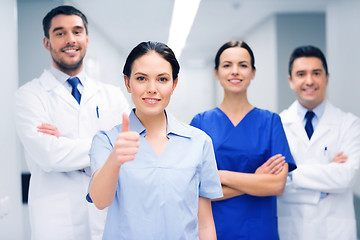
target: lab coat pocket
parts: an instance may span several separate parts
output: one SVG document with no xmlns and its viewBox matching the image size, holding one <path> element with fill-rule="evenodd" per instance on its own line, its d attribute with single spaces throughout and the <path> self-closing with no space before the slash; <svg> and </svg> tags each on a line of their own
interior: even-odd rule
<svg viewBox="0 0 360 240">
<path fill-rule="evenodd" d="M 52 195 L 47 197 L 43 197 L 32 202 L 32 209 L 34 212 L 31 216 L 35 216 L 31 220 L 32 228 L 34 239 L 59 239 L 56 236 L 62 239 L 74 239 L 73 232 L 73 222 L 71 216 L 71 203 L 69 198 L 66 193 L 58 193 L 60 194 Z"/>
</svg>

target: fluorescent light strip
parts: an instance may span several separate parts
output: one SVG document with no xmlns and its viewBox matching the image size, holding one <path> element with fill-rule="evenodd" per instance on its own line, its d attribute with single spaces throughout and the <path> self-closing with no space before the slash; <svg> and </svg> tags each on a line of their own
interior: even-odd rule
<svg viewBox="0 0 360 240">
<path fill-rule="evenodd" d="M 200 0 L 175 0 L 174 5 L 171 24 L 169 33 L 168 46 L 171 47 L 174 52 L 176 57 L 179 59 L 186 42 L 188 36 L 194 21 L 198 8 L 200 4 Z"/>
</svg>

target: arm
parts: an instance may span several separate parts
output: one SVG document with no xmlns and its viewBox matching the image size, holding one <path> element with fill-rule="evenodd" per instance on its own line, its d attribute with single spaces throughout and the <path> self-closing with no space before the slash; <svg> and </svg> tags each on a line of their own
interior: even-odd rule
<svg viewBox="0 0 360 240">
<path fill-rule="evenodd" d="M 111 205 L 115 196 L 117 185 L 118 178 L 121 166 L 126 162 L 134 159 L 139 147 L 139 134 L 135 132 L 128 132 L 129 118 L 124 113 L 123 118 L 122 132 L 119 134 L 113 149 L 110 154 L 102 168 L 98 169 L 93 175 L 92 181 L 90 185 L 89 194 L 91 199 L 95 205 L 99 209 L 103 209 Z"/>
<path fill-rule="evenodd" d="M 72 139 L 65 137 L 59 135 L 59 138 L 39 132 L 37 128 L 42 123 L 51 123 L 52 121 L 46 108 L 46 94 L 40 89 L 32 90 L 28 88 L 18 90 L 15 96 L 15 122 L 17 133 L 30 160 L 34 162 L 44 171 L 50 172 L 53 171 L 62 172 L 73 171 L 84 168 L 89 166 L 89 159 L 88 154 L 91 144 L 91 139 Z"/>
<path fill-rule="evenodd" d="M 250 195 L 259 196 L 265 196 L 282 195 L 285 185 L 286 179 L 288 172 L 288 164 L 286 163 L 282 169 L 279 174 L 254 174 L 237 172 L 227 171 L 220 170 L 219 172 L 221 183 L 226 186 L 237 190 Z"/>
<path fill-rule="evenodd" d="M 276 154 L 278 155 L 273 156 L 270 158 L 262 165 L 255 171 L 255 174 L 275 174 L 275 175 L 279 174 L 284 167 L 285 163 L 285 158 L 280 154 Z M 244 194 L 244 192 L 234 188 L 232 188 L 228 187 L 230 186 L 222 185 L 223 195 L 225 195 L 221 198 L 214 199 L 213 201 L 217 201 L 224 200 Z"/>
<path fill-rule="evenodd" d="M 352 187 L 355 181 L 360 163 L 360 119 L 347 115 L 346 123 L 338 126 L 340 133 L 336 139 L 338 148 L 336 150 L 340 152 L 334 157 L 330 163 L 326 164 L 299 165 L 292 175 L 292 181 L 295 188 L 304 188 L 329 193 L 337 193 L 342 192 Z M 315 159 L 315 155 L 313 162 L 319 162 Z"/>
<path fill-rule="evenodd" d="M 199 239 L 202 240 L 215 240 L 216 238 L 216 233 L 213 218 L 211 206 L 211 200 L 203 197 L 199 197 L 198 215 L 199 229 Z"/>
</svg>

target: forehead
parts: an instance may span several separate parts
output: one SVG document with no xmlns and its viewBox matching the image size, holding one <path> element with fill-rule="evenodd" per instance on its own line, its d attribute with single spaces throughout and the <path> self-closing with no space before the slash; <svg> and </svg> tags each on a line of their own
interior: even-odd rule
<svg viewBox="0 0 360 240">
<path fill-rule="evenodd" d="M 81 17 L 77 15 L 67 15 L 62 14 L 58 15 L 51 19 L 50 30 L 51 33 L 52 29 L 59 28 L 71 28 L 78 27 L 85 28 L 84 24 Z"/>
<path fill-rule="evenodd" d="M 221 53 L 220 58 L 220 62 L 229 61 L 246 61 L 250 62 L 251 58 L 250 55 L 246 49 L 241 47 L 230 47 L 232 48 L 228 48 Z"/>
<path fill-rule="evenodd" d="M 135 60 L 132 66 L 132 72 L 135 72 L 140 71 L 144 73 L 150 74 L 151 73 L 157 74 L 162 73 L 167 73 L 171 74 L 172 70 L 172 67 L 170 63 L 159 54 L 154 51 L 151 51 L 143 55 Z"/>
<path fill-rule="evenodd" d="M 303 71 L 310 70 L 308 71 L 315 70 L 320 70 L 318 69 L 325 71 L 322 62 L 319 58 L 313 57 L 301 57 L 294 60 L 293 65 L 292 71 Z"/>
</svg>

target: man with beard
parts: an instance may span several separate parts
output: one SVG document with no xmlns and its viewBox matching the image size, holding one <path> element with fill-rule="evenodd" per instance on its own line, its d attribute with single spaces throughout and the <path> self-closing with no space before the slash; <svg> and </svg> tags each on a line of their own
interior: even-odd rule
<svg viewBox="0 0 360 240">
<path fill-rule="evenodd" d="M 86 53 L 88 42 L 87 20 L 84 14 L 72 6 L 60 6 L 50 11 L 43 19 L 44 38 L 43 43 L 46 49 L 50 52 L 52 59 L 52 65 L 50 69 L 44 71 L 42 75 L 19 88 L 15 95 L 15 112 L 17 133 L 24 147 L 26 160 L 31 173 L 29 193 L 29 211 L 32 239 L 87 240 L 101 239 L 107 211 L 99 211 L 85 200 L 90 178 L 88 169 L 90 164 L 88 153 L 90 148 L 93 135 L 100 130 L 108 130 L 121 122 L 122 114 L 129 111 L 129 106 L 120 89 L 94 80 L 87 76 L 83 70 L 83 59 Z"/>
</svg>

